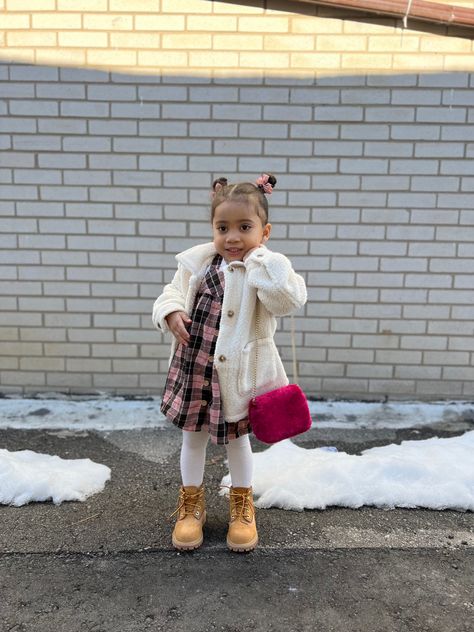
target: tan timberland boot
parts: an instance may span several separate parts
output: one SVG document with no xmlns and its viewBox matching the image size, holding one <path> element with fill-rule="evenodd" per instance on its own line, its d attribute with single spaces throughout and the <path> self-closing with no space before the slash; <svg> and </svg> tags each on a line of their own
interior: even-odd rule
<svg viewBox="0 0 474 632">
<path fill-rule="evenodd" d="M 239 552 L 251 551 L 255 548 L 258 542 L 258 535 L 256 527 L 252 488 L 236 487 L 231 487 L 229 492 L 230 508 L 230 518 L 227 539 L 227 543 L 229 548 L 234 551 Z"/>
<path fill-rule="evenodd" d="M 178 505 L 176 510 L 171 514 L 170 519 L 174 514 L 178 514 L 172 537 L 172 542 L 175 548 L 182 550 L 192 550 L 197 548 L 203 543 L 203 526 L 206 520 L 205 500 L 203 484 L 199 487 L 193 486 L 181 486 L 179 493 Z"/>
</svg>

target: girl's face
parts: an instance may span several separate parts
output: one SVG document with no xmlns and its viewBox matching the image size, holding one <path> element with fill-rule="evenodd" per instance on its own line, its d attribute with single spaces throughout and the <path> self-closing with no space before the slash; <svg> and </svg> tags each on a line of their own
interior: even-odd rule
<svg viewBox="0 0 474 632">
<path fill-rule="evenodd" d="M 218 253 L 222 256 L 227 263 L 234 261 L 242 261 L 247 252 L 263 244 L 270 238 L 271 224 L 267 223 L 264 227 L 254 207 L 241 202 L 227 200 L 216 207 L 213 222 L 213 228 L 214 244 Z"/>
</svg>

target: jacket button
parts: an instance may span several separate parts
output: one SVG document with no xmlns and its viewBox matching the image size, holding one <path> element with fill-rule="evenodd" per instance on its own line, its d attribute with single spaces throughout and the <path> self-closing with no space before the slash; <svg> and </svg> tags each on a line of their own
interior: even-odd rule
<svg viewBox="0 0 474 632">
<path fill-rule="evenodd" d="M 208 380 L 204 380 L 203 385 L 205 386 L 209 386 L 209 382 Z"/>
<path fill-rule="evenodd" d="M 220 355 L 219 357 L 219 361 L 224 362 L 226 359 L 227 358 L 223 355 Z"/>
<path fill-rule="evenodd" d="M 212 356 L 211 354 L 208 358 L 209 363 L 210 362 L 213 362 L 214 358 L 213 354 Z"/>
<path fill-rule="evenodd" d="M 205 400 L 202 400 L 201 402 L 201 406 L 203 406 L 203 407 L 207 405 L 209 403 Z"/>
<path fill-rule="evenodd" d="M 231 317 L 234 315 L 234 311 L 233 310 L 229 310 L 227 313 L 228 316 Z"/>
</svg>

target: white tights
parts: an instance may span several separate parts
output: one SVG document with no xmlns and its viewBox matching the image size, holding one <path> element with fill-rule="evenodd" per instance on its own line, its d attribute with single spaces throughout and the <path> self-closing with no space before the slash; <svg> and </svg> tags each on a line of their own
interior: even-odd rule
<svg viewBox="0 0 474 632">
<path fill-rule="evenodd" d="M 206 454 L 206 450 L 210 435 L 206 430 L 200 431 L 182 431 L 183 438 L 180 461 L 181 473 L 183 486 L 200 486 L 203 480 Z M 253 464 L 253 459 L 249 435 L 247 434 L 232 440 L 225 446 L 229 463 L 229 468 L 233 487 L 248 487 L 252 486 Z"/>
</svg>

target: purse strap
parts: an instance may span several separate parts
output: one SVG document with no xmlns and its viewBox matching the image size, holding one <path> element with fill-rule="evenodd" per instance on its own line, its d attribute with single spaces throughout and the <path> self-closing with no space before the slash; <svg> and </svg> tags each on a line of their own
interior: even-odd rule
<svg viewBox="0 0 474 632">
<path fill-rule="evenodd" d="M 254 360 L 253 371 L 252 399 L 256 398 L 257 365 L 258 367 L 258 342 L 260 335 L 260 300 L 256 296 L 256 340 Z M 292 313 L 291 316 L 291 340 L 292 348 L 293 370 L 293 375 L 296 385 L 298 382 L 297 363 L 296 354 L 295 333 L 294 318 Z"/>
</svg>

